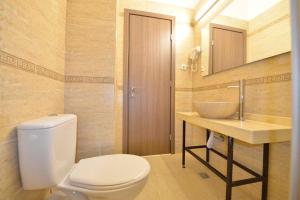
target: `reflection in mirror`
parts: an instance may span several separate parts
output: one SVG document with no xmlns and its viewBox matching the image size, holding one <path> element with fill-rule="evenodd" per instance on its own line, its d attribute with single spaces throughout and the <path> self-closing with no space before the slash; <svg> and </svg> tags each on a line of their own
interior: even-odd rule
<svg viewBox="0 0 300 200">
<path fill-rule="evenodd" d="M 208 75 L 226 70 L 269 57 L 287 52 L 291 50 L 290 39 L 290 27 L 289 0 L 232 0 L 229 4 L 222 9 L 218 10 L 209 21 L 203 24 L 201 30 L 201 42 L 202 46 L 201 65 L 202 75 Z"/>
</svg>

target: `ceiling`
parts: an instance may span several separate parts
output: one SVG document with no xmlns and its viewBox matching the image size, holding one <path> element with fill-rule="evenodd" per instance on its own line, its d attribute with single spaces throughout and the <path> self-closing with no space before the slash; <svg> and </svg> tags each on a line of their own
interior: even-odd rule
<svg viewBox="0 0 300 200">
<path fill-rule="evenodd" d="M 270 8 L 281 1 L 282 0 L 234 0 L 229 6 L 222 11 L 221 15 L 223 15 L 241 19 L 249 21 Z"/>
<path fill-rule="evenodd" d="M 168 4 L 176 6 L 188 8 L 192 9 L 202 0 L 149 0 L 152 1 L 162 3 Z"/>
</svg>

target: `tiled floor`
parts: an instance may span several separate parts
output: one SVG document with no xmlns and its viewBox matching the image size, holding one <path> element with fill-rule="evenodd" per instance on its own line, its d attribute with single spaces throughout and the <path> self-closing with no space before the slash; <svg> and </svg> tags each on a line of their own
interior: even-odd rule
<svg viewBox="0 0 300 200">
<path fill-rule="evenodd" d="M 225 200 L 225 182 L 211 172 L 199 162 L 189 155 L 187 155 L 187 164 L 185 169 L 181 168 L 181 154 L 176 154 L 174 155 L 170 155 L 150 156 L 145 158 L 150 162 L 152 169 L 148 181 L 144 189 L 136 199 L 137 200 Z M 246 191 L 243 187 L 235 188 L 233 190 L 233 200 L 259 200 L 260 194 L 252 194 L 256 192 L 249 192 L 249 185 Z M 205 173 L 210 177 L 206 179 L 201 178 L 200 173 Z"/>
</svg>

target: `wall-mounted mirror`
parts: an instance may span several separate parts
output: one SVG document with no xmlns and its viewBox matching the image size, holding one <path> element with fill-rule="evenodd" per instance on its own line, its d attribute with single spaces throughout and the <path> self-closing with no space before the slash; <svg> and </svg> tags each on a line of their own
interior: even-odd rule
<svg viewBox="0 0 300 200">
<path fill-rule="evenodd" d="M 202 51 L 201 60 L 201 69 L 204 76 L 227 70 L 232 68 L 280 54 L 287 52 L 291 50 L 290 27 L 290 15 L 289 0 L 233 0 L 213 15 L 211 19 L 201 26 L 201 47 Z"/>
</svg>

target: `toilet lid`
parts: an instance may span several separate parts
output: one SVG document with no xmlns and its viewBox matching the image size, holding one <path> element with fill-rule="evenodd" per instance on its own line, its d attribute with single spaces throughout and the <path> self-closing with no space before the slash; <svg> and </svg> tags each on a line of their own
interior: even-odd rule
<svg viewBox="0 0 300 200">
<path fill-rule="evenodd" d="M 136 179 L 138 179 L 148 174 L 150 170 L 150 166 L 147 160 L 141 157 L 133 155 L 123 154 L 117 154 L 113 155 L 109 155 L 96 157 L 85 159 L 80 160 L 76 167 L 71 173 L 69 178 L 71 183 L 84 185 L 99 186 L 110 186 L 127 183 Z"/>
</svg>

